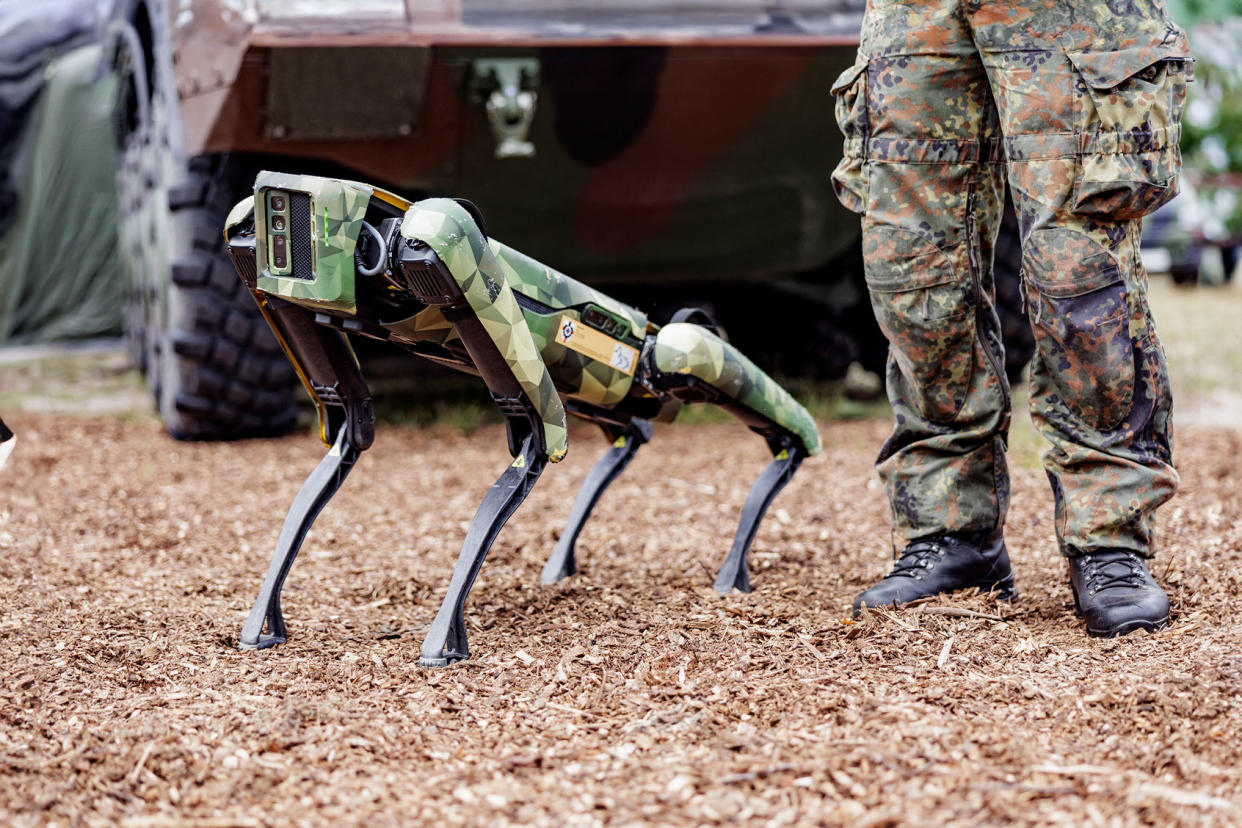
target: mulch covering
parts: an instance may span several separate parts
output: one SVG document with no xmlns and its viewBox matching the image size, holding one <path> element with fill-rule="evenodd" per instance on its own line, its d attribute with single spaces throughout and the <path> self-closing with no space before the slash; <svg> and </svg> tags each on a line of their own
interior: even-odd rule
<svg viewBox="0 0 1242 828">
<path fill-rule="evenodd" d="M 809 461 L 771 509 L 752 550 L 753 593 L 720 598 L 709 588 L 750 483 L 767 461 L 761 441 L 737 426 L 663 427 L 603 500 L 579 543 L 583 574 L 551 588 L 536 583 L 579 483 L 604 444 L 590 429 L 576 430 L 569 460 L 551 468 L 502 533 L 466 608 L 473 659 L 446 670 L 420 670 L 416 658 L 474 509 L 507 461 L 502 429 L 486 427 L 468 438 L 446 430 L 386 428 L 314 528 L 284 591 L 290 643 L 275 650 L 239 653 L 235 646 L 286 509 L 323 450 L 311 436 L 233 444 L 177 444 L 151 422 L 13 416 L 21 443 L 0 479 L 0 654 L 0 823 L 9 825 L 592 824 L 753 822 L 767 824 L 1242 824 L 1242 626 L 1234 606 L 1242 586 L 1242 431 L 1185 429 L 1177 434 L 1183 493 L 1165 509 L 1157 576 L 1172 592 L 1175 616 L 1169 631 L 1104 641 L 1088 639 L 1071 607 L 1063 565 L 1053 549 L 1050 495 L 1040 470 L 1016 471 L 1009 539 L 1022 597 L 1010 606 L 972 594 L 849 620 L 850 598 L 889 566 L 888 512 L 870 463 L 887 427 L 879 422 L 827 424 L 825 456 Z"/>
</svg>

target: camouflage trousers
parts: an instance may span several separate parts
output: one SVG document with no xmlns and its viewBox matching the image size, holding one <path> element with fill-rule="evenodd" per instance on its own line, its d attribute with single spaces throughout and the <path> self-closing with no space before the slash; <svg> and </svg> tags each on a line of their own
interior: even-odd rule
<svg viewBox="0 0 1242 828">
<path fill-rule="evenodd" d="M 1000 529 L 1010 500 L 1005 454 L 1011 411 L 991 270 L 1006 178 L 1015 202 L 1023 245 L 1023 289 L 1037 344 L 1030 384 L 1032 418 L 1052 446 L 1043 459 L 1056 503 L 1055 527 L 1063 554 L 1110 546 L 1153 555 L 1154 510 L 1173 495 L 1179 482 L 1171 460 L 1171 401 L 1165 359 L 1148 306 L 1146 276 L 1139 258 L 1140 218 L 1176 195 L 1181 111 L 1192 70 L 1185 34 L 1170 21 L 1160 0 L 868 0 L 858 58 L 833 86 L 846 155 L 832 176 L 839 199 L 862 217 L 866 278 L 876 316 L 891 345 L 886 381 L 896 423 L 876 462 L 891 503 L 896 531 L 911 539 L 937 532 Z"/>
</svg>

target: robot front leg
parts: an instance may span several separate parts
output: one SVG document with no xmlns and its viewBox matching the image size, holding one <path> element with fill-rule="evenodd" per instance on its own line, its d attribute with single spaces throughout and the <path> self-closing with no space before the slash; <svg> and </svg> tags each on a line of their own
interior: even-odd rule
<svg viewBox="0 0 1242 828">
<path fill-rule="evenodd" d="M 280 600 L 283 585 L 303 541 L 317 515 L 343 483 L 359 456 L 361 451 L 348 440 L 346 428 L 340 428 L 333 446 L 302 486 L 283 524 L 269 568 L 259 594 L 243 627 L 240 639 L 240 649 L 262 649 L 284 643 L 287 637 Z"/>
<path fill-rule="evenodd" d="M 262 649 L 286 642 L 287 636 L 280 602 L 283 585 L 303 541 L 318 514 L 337 491 L 362 452 L 371 445 L 374 433 L 374 418 L 370 394 L 343 334 L 314 324 L 313 313 L 279 300 L 259 297 L 260 308 L 298 370 L 320 413 L 322 438 L 334 437 L 328 453 L 305 481 L 285 519 L 263 585 L 241 632 L 241 649 Z"/>
<path fill-rule="evenodd" d="M 419 665 L 427 667 L 446 666 L 469 656 L 463 610 L 466 598 L 500 529 L 533 488 L 547 462 L 563 459 L 569 443 L 564 408 L 516 297 L 490 247 L 474 212 L 461 202 L 430 198 L 411 207 L 401 225 L 402 243 L 394 263 L 425 304 L 437 307 L 453 326 L 473 364 L 506 419 L 510 453 L 515 459 L 486 494 L 469 528 L 446 595 L 420 650 Z"/>
<path fill-rule="evenodd" d="M 469 657 L 464 618 L 464 607 L 467 596 L 498 533 L 508 519 L 525 499 L 539 478 L 547 462 L 533 435 L 526 435 L 517 456 L 487 493 L 468 530 L 445 597 L 421 647 L 419 665 L 423 667 L 442 667 Z"/>
</svg>

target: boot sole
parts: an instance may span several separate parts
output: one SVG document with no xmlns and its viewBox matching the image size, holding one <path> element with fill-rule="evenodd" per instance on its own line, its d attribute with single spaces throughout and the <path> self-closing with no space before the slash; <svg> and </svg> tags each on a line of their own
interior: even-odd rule
<svg viewBox="0 0 1242 828">
<path fill-rule="evenodd" d="M 1086 625 L 1087 634 L 1094 638 L 1112 638 L 1121 637 L 1140 630 L 1148 632 L 1155 632 L 1167 628 L 1170 622 L 1170 616 L 1166 615 L 1157 620 L 1138 619 L 1124 623 L 1114 628 L 1096 628 Z M 1075 613 L 1080 618 L 1084 617 L 1079 602 L 1078 595 L 1071 582 L 1071 592 L 1073 596 Z"/>
<path fill-rule="evenodd" d="M 1019 596 L 1012 573 L 998 581 L 990 580 L 980 581 L 960 587 L 956 591 L 965 589 L 976 588 L 985 593 L 994 593 L 998 599 L 1011 602 Z"/>
<path fill-rule="evenodd" d="M 1086 629 L 1089 636 L 1097 638 L 1112 638 L 1121 637 L 1139 630 L 1154 632 L 1168 627 L 1170 619 L 1168 615 L 1155 621 L 1141 620 L 1127 622 L 1115 628 L 1094 629 L 1088 625 Z"/>
</svg>

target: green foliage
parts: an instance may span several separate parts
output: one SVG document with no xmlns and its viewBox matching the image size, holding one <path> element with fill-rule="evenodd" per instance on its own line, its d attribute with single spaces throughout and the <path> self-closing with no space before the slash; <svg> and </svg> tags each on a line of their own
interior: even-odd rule
<svg viewBox="0 0 1242 828">
<path fill-rule="evenodd" d="M 1184 126 L 1182 148 L 1188 167 L 1203 176 L 1231 173 L 1242 174 L 1242 52 L 1238 46 L 1242 41 L 1242 17 L 1234 17 L 1220 22 L 1200 26 L 1193 31 L 1191 40 L 1193 53 L 1196 59 L 1196 79 L 1190 90 Z"/>
<path fill-rule="evenodd" d="M 1218 21 L 1237 14 L 1237 0 L 1169 0 L 1169 7 L 1172 17 L 1179 25 L 1189 27 L 1205 21 Z"/>
</svg>

